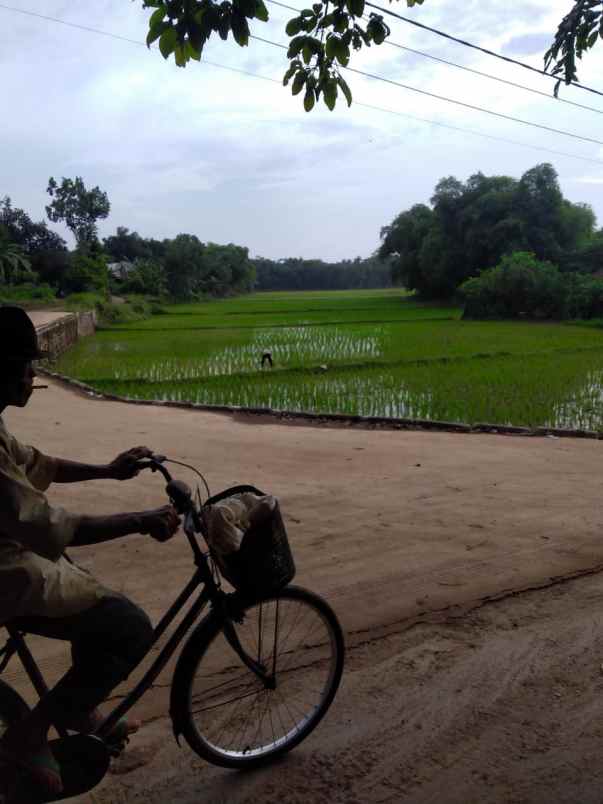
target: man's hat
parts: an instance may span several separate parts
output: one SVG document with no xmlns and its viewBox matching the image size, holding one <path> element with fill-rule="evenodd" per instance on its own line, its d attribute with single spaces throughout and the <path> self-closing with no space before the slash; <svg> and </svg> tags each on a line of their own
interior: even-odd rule
<svg viewBox="0 0 603 804">
<path fill-rule="evenodd" d="M 0 360 L 19 361 L 29 361 L 47 357 L 48 353 L 40 349 L 35 328 L 30 318 L 22 308 L 14 306 L 0 306 Z"/>
</svg>

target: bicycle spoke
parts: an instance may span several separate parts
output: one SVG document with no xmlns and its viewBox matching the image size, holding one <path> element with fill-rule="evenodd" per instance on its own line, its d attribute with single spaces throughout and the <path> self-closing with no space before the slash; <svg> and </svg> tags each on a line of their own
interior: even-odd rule
<svg viewBox="0 0 603 804">
<path fill-rule="evenodd" d="M 236 663 L 236 654 L 220 632 L 210 639 L 200 658 L 198 669 L 208 669 L 202 677 L 197 676 L 190 714 L 199 740 L 208 750 L 207 758 L 222 757 L 226 763 L 238 767 L 288 749 L 311 731 L 328 707 L 341 673 L 340 649 L 334 635 L 334 618 L 321 600 L 302 590 L 291 590 L 271 599 L 252 604 L 245 612 L 241 623 L 233 623 L 242 649 L 246 655 L 270 671 L 275 667 L 276 688 L 266 687 L 254 672 Z"/>
</svg>

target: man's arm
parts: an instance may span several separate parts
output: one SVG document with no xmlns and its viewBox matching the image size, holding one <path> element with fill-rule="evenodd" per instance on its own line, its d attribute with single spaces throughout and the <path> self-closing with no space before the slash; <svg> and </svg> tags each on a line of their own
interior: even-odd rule
<svg viewBox="0 0 603 804">
<path fill-rule="evenodd" d="M 125 480 L 136 476 L 139 471 L 138 462 L 152 455 L 152 451 L 145 447 L 139 446 L 126 451 L 117 456 L 112 462 L 102 465 L 97 465 L 81 463 L 58 458 L 53 458 L 55 469 L 53 482 L 60 483 L 68 483 L 102 479 L 110 479 Z"/>
<path fill-rule="evenodd" d="M 180 524 L 180 520 L 174 508 L 170 504 L 160 508 L 147 511 L 104 516 L 81 516 L 74 533 L 70 546 L 79 546 L 95 544 L 116 539 L 134 533 L 148 534 L 158 541 L 167 541 L 177 531 Z"/>
<path fill-rule="evenodd" d="M 96 465 L 80 463 L 54 457 L 55 471 L 53 482 L 60 483 L 69 483 L 100 479 L 110 479 L 111 476 L 109 468 L 109 464 L 103 465 Z"/>
</svg>

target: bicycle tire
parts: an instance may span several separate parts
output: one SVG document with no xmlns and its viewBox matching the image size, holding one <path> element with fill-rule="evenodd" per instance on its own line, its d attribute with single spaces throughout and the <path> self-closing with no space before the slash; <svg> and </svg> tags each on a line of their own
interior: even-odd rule
<svg viewBox="0 0 603 804">
<path fill-rule="evenodd" d="M 266 599 L 245 605 L 243 623 L 233 623 L 243 647 L 253 647 L 255 658 L 269 665 L 277 654 L 275 690 L 267 689 L 256 675 L 243 664 L 223 635 L 223 620 L 213 612 L 199 625 L 185 646 L 174 675 L 171 710 L 176 734 L 182 734 L 193 751 L 210 763 L 224 767 L 243 769 L 262 765 L 291 750 L 309 735 L 323 718 L 335 697 L 342 676 L 345 649 L 342 629 L 333 610 L 320 596 L 300 587 L 290 586 Z M 317 696 L 310 711 L 303 711 L 301 717 L 291 712 L 299 709 L 299 694 Z M 227 745 L 223 736 L 230 721 L 239 732 L 239 745 Z M 251 704 L 251 715 L 243 715 L 238 707 L 245 699 Z M 252 744 L 247 735 L 249 725 L 256 730 L 256 744 Z M 313 684 L 323 676 L 321 690 L 314 690 Z M 200 719 L 195 708 L 198 702 L 204 702 Z M 278 738 L 275 732 L 275 723 L 284 731 Z M 272 734 L 263 738 L 264 724 Z M 315 631 L 321 624 L 324 634 Z M 303 654 L 304 664 L 298 663 Z M 287 718 L 293 723 L 285 725 Z M 298 698 L 291 698 L 292 691 Z"/>
</svg>

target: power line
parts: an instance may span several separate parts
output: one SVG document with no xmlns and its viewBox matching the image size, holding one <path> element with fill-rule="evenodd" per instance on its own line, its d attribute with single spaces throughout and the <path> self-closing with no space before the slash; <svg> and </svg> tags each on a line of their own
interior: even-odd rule
<svg viewBox="0 0 603 804">
<path fill-rule="evenodd" d="M 533 145 L 475 131 L 467 128 L 444 123 L 381 107 L 356 101 L 355 105 L 445 128 L 465 133 L 518 146 L 597 164 L 603 164 L 603 160 L 559 151 L 541 146 Z M 0 3 L 0 9 L 12 11 L 88 32 L 102 35 L 111 38 L 147 48 L 144 42 L 99 29 L 70 22 L 38 13 L 15 8 Z M 281 85 L 282 81 L 242 69 L 220 64 L 203 58 L 200 64 L 205 64 L 216 68 Z M 254 38 L 277 47 L 286 49 L 286 46 L 258 37 Z M 374 77 L 357 70 L 353 70 L 369 77 Z M 392 83 L 387 79 L 377 77 L 382 80 Z"/>
<path fill-rule="evenodd" d="M 485 78 L 544 97 L 549 100 L 566 104 L 599 114 L 603 114 L 603 110 L 592 107 L 541 91 L 482 71 L 459 64 L 431 54 L 408 47 L 392 41 L 386 40 L 384 43 L 397 48 L 435 61 L 479 76 Z"/>
<path fill-rule="evenodd" d="M 401 15 L 391 10 L 375 4 L 371 2 L 366 2 L 366 6 L 376 9 L 385 14 L 450 40 L 462 45 L 479 51 L 487 55 L 494 57 L 536 73 L 551 78 L 556 81 L 560 80 L 558 76 L 512 58 L 503 55 L 448 34 L 438 29 L 428 26 L 413 19 Z M 572 80 L 571 85 L 598 95 L 603 97 L 603 92 Z"/>
<path fill-rule="evenodd" d="M 530 87 L 472 68 L 459 64 L 423 51 L 417 50 L 393 41 L 388 38 L 384 43 L 385 44 L 408 52 L 479 76 L 491 80 L 538 95 L 554 102 L 559 102 L 599 114 L 603 114 L 603 110 L 592 107 L 567 99 Z M 274 0 L 266 0 L 272 4 L 300 14 L 298 13 L 302 10 Z"/>
<path fill-rule="evenodd" d="M 496 117 L 554 133 L 574 139 L 599 145 L 603 145 L 603 140 L 588 137 L 527 120 L 472 104 L 407 85 L 401 82 L 347 66 L 346 70 L 371 79 L 376 80 L 429 97 Z M 257 40 L 287 50 L 287 46 L 258 36 L 252 36 Z"/>
</svg>

